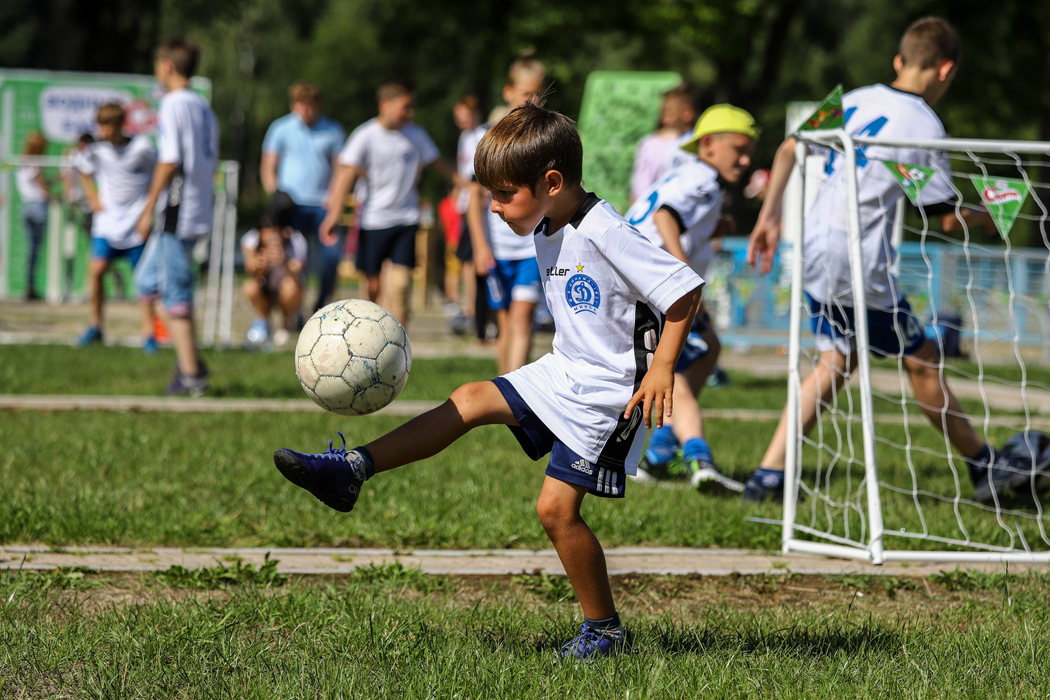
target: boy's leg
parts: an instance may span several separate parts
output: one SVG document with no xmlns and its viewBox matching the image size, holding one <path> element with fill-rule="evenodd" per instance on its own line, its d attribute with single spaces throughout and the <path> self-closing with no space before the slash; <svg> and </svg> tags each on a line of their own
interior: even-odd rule
<svg viewBox="0 0 1050 700">
<path fill-rule="evenodd" d="M 497 373 L 502 375 L 508 372 L 511 340 L 510 323 L 510 313 L 508 308 L 499 308 L 495 310 L 498 333 L 496 347 Z M 490 283 L 496 273 L 491 273 L 488 278 Z"/>
<path fill-rule="evenodd" d="M 363 446 L 371 456 L 377 473 L 389 470 L 430 457 L 442 451 L 471 429 L 483 425 L 517 425 L 517 420 L 496 384 L 490 381 L 467 383 L 458 388 L 444 404 L 416 417 L 376 440 Z"/>
<path fill-rule="evenodd" d="M 244 295 L 249 301 L 261 319 L 268 319 L 271 309 L 271 302 L 263 287 L 256 278 L 251 277 L 246 279 L 242 286 L 242 291 Z"/>
<path fill-rule="evenodd" d="M 948 437 L 950 441 L 964 457 L 972 457 L 982 452 L 986 445 L 985 441 L 977 434 L 947 383 L 938 370 L 939 354 L 935 343 L 928 339 L 915 353 L 904 357 L 904 366 L 908 372 L 916 400 L 920 408 L 934 426 Z"/>
<path fill-rule="evenodd" d="M 517 419 L 495 382 L 474 382 L 461 387 L 442 405 L 417 417 L 377 440 L 349 451 L 330 447 L 326 453 L 308 454 L 282 449 L 274 453 L 275 465 L 289 481 L 307 490 L 331 508 L 344 512 L 353 510 L 364 481 L 380 471 L 387 471 L 437 454 L 473 427 L 488 424 L 518 425 Z"/>
<path fill-rule="evenodd" d="M 282 310 L 285 329 L 291 330 L 301 306 L 302 300 L 302 289 L 297 278 L 294 275 L 288 274 L 281 281 L 278 290 L 278 300 Z"/>
<path fill-rule="evenodd" d="M 847 369 L 852 372 L 857 366 L 857 353 L 852 351 L 848 357 L 837 349 L 822 351 L 816 367 L 801 383 L 800 390 L 799 420 L 802 424 L 803 434 L 808 435 L 815 425 L 818 418 L 818 410 L 821 405 L 828 403 L 843 385 Z M 773 437 L 761 462 L 759 469 L 745 485 L 744 500 L 762 500 L 770 496 L 781 497 L 782 493 L 787 444 L 787 406 L 785 406 Z"/>
<path fill-rule="evenodd" d="M 588 491 L 586 487 L 561 481 L 550 476 L 546 476 L 537 505 L 537 512 L 541 522 L 557 553 L 583 609 L 585 617 L 591 620 L 605 620 L 615 617 L 616 613 L 603 550 L 595 535 L 581 517 L 580 506 Z"/>
<path fill-rule="evenodd" d="M 103 276 L 110 266 L 108 259 L 92 257 L 89 267 L 89 274 L 91 294 L 90 325 L 101 330 L 104 300 Z"/>
<path fill-rule="evenodd" d="M 510 339 L 506 356 L 506 367 L 505 372 L 513 371 L 527 364 L 531 348 L 533 329 L 533 319 L 536 303 L 528 301 L 512 300 L 508 314 L 507 324 L 510 331 Z"/>
</svg>

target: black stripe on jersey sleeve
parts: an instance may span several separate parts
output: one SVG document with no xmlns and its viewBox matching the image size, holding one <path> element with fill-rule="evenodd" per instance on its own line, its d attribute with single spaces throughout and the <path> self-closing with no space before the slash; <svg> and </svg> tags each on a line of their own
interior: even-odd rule
<svg viewBox="0 0 1050 700">
<path fill-rule="evenodd" d="M 639 427 L 643 425 L 643 409 L 639 404 L 628 419 L 619 415 L 616 427 L 603 448 L 596 463 L 599 467 L 620 473 L 625 473 L 625 462 L 632 446 Z M 636 301 L 634 333 L 634 356 L 636 364 L 632 395 L 637 392 L 648 369 L 649 362 L 648 357 L 656 348 L 648 349 L 645 344 L 645 337 L 651 330 L 659 338 L 660 320 L 647 304 Z"/>
<path fill-rule="evenodd" d="M 674 218 L 679 228 L 679 236 L 684 235 L 686 231 L 686 227 L 682 218 L 678 211 L 669 205 L 665 204 L 658 209 L 666 211 Z"/>
</svg>

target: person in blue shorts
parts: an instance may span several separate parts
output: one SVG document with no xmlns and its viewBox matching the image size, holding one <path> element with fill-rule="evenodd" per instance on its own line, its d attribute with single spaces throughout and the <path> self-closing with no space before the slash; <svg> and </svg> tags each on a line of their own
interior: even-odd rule
<svg viewBox="0 0 1050 700">
<path fill-rule="evenodd" d="M 580 514 L 585 496 L 623 498 L 628 474 L 635 472 L 647 428 L 671 414 L 674 366 L 699 303 L 703 281 L 686 265 L 647 240 L 607 203 L 582 189 L 582 143 L 570 119 L 530 103 L 515 109 L 484 135 L 475 156 L 476 178 L 493 196 L 492 208 L 517 236 L 533 239 L 547 300 L 557 323 L 552 353 L 496 379 L 464 384 L 445 403 L 371 442 L 351 450 L 333 448 L 316 455 L 281 449 L 274 454 L 275 464 L 284 476 L 332 508 L 345 512 L 352 510 L 368 478 L 438 454 L 470 430 L 485 425 L 507 425 L 528 456 L 535 460 L 551 454 L 536 509 L 583 608 L 584 621 L 579 634 L 562 648 L 562 658 L 586 659 L 626 652 L 632 640 L 617 614 L 601 545 Z"/>
<path fill-rule="evenodd" d="M 135 227 L 147 204 L 151 175 L 157 160 L 157 152 L 149 138 L 141 135 L 131 138 L 123 133 L 125 114 L 123 107 L 115 102 L 100 106 L 97 115 L 99 139 L 87 144 L 73 156 L 73 165 L 78 172 L 85 198 L 91 211 L 91 259 L 88 276 L 91 299 L 91 318 L 89 326 L 77 343 L 80 347 L 103 342 L 103 309 L 104 301 L 103 276 L 116 259 L 126 258 L 133 270 L 137 266 L 145 247 L 144 240 Z M 156 353 L 156 342 L 153 336 L 153 321 L 152 304 L 146 299 L 142 303 L 143 317 L 142 332 L 145 352 Z"/>
</svg>

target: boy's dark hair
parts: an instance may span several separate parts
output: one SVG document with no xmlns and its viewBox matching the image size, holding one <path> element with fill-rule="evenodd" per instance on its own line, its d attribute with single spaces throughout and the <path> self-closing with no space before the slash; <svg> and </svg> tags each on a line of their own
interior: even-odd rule
<svg viewBox="0 0 1050 700">
<path fill-rule="evenodd" d="M 171 61 L 176 72 L 183 77 L 190 78 L 195 74 L 199 59 L 200 49 L 194 42 L 187 38 L 179 36 L 169 38 L 160 42 L 157 46 L 155 53 L 156 60 L 166 59 Z"/>
<path fill-rule="evenodd" d="M 279 229 L 283 228 L 281 224 L 276 217 L 271 213 L 267 212 L 260 217 L 257 228 L 260 231 L 264 229 Z"/>
<path fill-rule="evenodd" d="M 86 132 L 79 135 L 78 140 L 78 144 L 85 145 L 93 143 L 96 140 L 92 134 Z"/>
<path fill-rule="evenodd" d="M 415 86 L 411 81 L 396 79 L 385 81 L 377 90 L 377 100 L 382 101 L 396 99 L 405 96 L 410 96 L 414 94 L 415 90 Z"/>
<path fill-rule="evenodd" d="M 125 121 L 125 110 L 119 103 L 107 103 L 100 106 L 97 112 L 96 120 L 99 125 L 111 125 L 119 128 L 123 126 Z"/>
<path fill-rule="evenodd" d="M 950 61 L 957 65 L 960 61 L 962 49 L 960 37 L 955 29 L 948 21 L 938 17 L 926 17 L 916 21 L 907 28 L 900 41 L 899 53 L 905 66 L 916 66 L 920 69 L 937 68 L 943 61 Z"/>
<path fill-rule="evenodd" d="M 561 173 L 568 188 L 581 184 L 583 150 L 580 136 L 572 119 L 529 102 L 512 111 L 489 130 L 481 140 L 475 153 L 475 177 L 482 186 L 493 189 L 503 186 L 528 187 L 532 192 L 548 171 L 555 170 Z"/>
<path fill-rule="evenodd" d="M 468 94 L 461 97 L 455 104 L 456 108 L 462 106 L 472 111 L 480 111 L 480 104 L 478 98 L 472 94 Z"/>
<path fill-rule="evenodd" d="M 278 228 L 282 228 L 292 225 L 292 215 L 296 205 L 290 195 L 283 191 L 278 190 L 273 194 L 268 208 L 263 219 L 272 221 L 271 225 Z M 260 221 L 260 227 L 264 226 Z"/>
</svg>

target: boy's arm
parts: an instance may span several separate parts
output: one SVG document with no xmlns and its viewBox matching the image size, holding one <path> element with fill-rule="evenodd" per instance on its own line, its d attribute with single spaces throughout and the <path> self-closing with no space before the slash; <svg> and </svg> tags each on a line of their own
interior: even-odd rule
<svg viewBox="0 0 1050 700">
<path fill-rule="evenodd" d="M 958 211 L 943 214 L 939 217 L 942 228 L 945 233 L 953 233 L 963 230 L 963 223 L 968 227 L 982 227 L 989 231 L 998 231 L 997 226 L 987 210 L 983 208 L 962 206 Z"/>
<path fill-rule="evenodd" d="M 756 224 L 750 236 L 747 252 L 747 261 L 752 269 L 761 258 L 760 274 L 765 275 L 771 271 L 781 232 L 781 222 L 783 195 L 796 161 L 795 150 L 797 140 L 793 137 L 788 137 L 779 147 L 774 160 L 766 196 Z"/>
<path fill-rule="evenodd" d="M 324 245 L 329 246 L 333 245 L 339 240 L 333 232 L 342 215 L 347 197 L 362 174 L 355 166 L 340 164 L 331 181 L 326 204 L 327 213 L 318 230 L 319 241 Z"/>
<path fill-rule="evenodd" d="M 442 177 L 457 187 L 468 186 L 469 182 L 460 176 L 456 168 L 443 158 L 439 158 L 430 163 L 430 167 Z"/>
<path fill-rule="evenodd" d="M 676 258 L 688 264 L 688 259 L 681 244 L 681 236 L 683 232 L 675 216 L 662 207 L 654 213 L 654 222 L 664 244 L 664 249 Z"/>
<path fill-rule="evenodd" d="M 264 190 L 271 195 L 277 190 L 277 170 L 279 159 L 279 155 L 275 152 L 269 152 L 263 151 L 260 162 L 260 179 Z"/>
<path fill-rule="evenodd" d="M 672 413 L 672 397 L 674 382 L 674 368 L 685 342 L 700 302 L 702 286 L 698 286 L 673 304 L 667 311 L 663 332 L 654 353 L 652 362 L 638 389 L 626 407 L 624 418 L 628 419 L 638 404 L 642 404 L 645 427 L 652 428 L 654 413 L 656 427 L 662 427 L 665 416 L 670 417 Z"/>
<path fill-rule="evenodd" d="M 160 162 L 155 166 L 146 206 L 140 217 L 137 227 L 139 233 L 144 239 L 148 238 L 152 231 L 154 219 L 154 209 L 159 199 L 160 194 L 169 183 L 178 166 L 178 163 L 170 163 Z"/>
<path fill-rule="evenodd" d="M 257 250 L 246 246 L 242 246 L 242 250 L 244 261 L 244 268 L 246 273 L 250 275 L 255 276 L 260 273 L 259 266 L 260 268 L 258 257 Z"/>
<path fill-rule="evenodd" d="M 485 190 L 477 183 L 470 183 L 470 194 L 466 213 L 468 229 L 472 243 L 475 271 L 477 275 L 485 275 L 496 266 L 493 253 L 485 232 L 484 213 Z"/>
<path fill-rule="evenodd" d="M 95 183 L 93 178 L 83 173 L 78 172 L 77 175 L 79 177 L 84 194 L 92 213 L 96 213 L 101 212 L 102 208 Z"/>
</svg>

